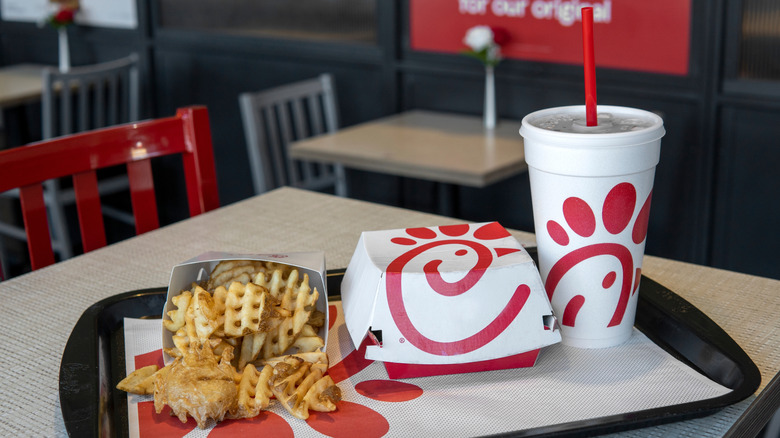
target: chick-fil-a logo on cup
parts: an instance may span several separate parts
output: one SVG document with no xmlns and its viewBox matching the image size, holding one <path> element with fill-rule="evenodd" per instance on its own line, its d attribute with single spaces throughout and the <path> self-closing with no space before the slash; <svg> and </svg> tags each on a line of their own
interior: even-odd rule
<svg viewBox="0 0 780 438">
<path fill-rule="evenodd" d="M 471 290 L 478 284 L 489 267 L 498 257 L 521 251 L 517 248 L 498 247 L 490 244 L 511 235 L 500 224 L 492 222 L 472 230 L 470 224 L 463 224 L 430 228 L 411 228 L 404 230 L 407 235 L 390 238 L 393 244 L 407 246 L 411 248 L 392 261 L 387 267 L 386 284 L 388 305 L 393 320 L 406 341 L 427 353 L 443 356 L 465 354 L 485 346 L 506 330 L 523 308 L 532 292 L 527 284 L 503 285 L 499 286 L 515 288 L 510 299 L 496 317 L 467 337 L 458 340 L 442 341 L 433 340 L 420 332 L 408 314 L 405 302 L 403 286 L 404 269 L 412 262 L 423 263 L 423 271 L 430 290 L 418 293 L 432 293 L 455 299 Z M 440 269 L 445 254 L 460 257 L 472 256 L 473 264 L 461 278 L 451 281 L 445 280 Z M 463 315 L 436 314 L 435 318 L 457 318 Z"/>
<path fill-rule="evenodd" d="M 566 274 L 580 264 L 596 257 L 609 256 L 613 257 L 619 262 L 621 278 L 618 300 L 607 327 L 613 327 L 622 324 L 630 297 L 638 290 L 642 268 L 634 266 L 634 258 L 628 246 L 641 255 L 647 232 L 651 194 L 644 201 L 638 213 L 634 216 L 637 203 L 637 193 L 634 185 L 624 182 L 614 186 L 606 196 L 601 208 L 591 206 L 581 198 L 574 196 L 567 198 L 562 205 L 563 217 L 571 233 L 567 232 L 564 226 L 553 220 L 549 220 L 546 225 L 546 230 L 552 241 L 562 248 L 569 247 L 572 233 L 586 241 L 597 231 L 597 222 L 595 211 L 601 211 L 601 221 L 605 230 L 612 236 L 619 236 L 629 232 L 630 238 L 617 239 L 613 242 L 597 242 L 574 248 L 556 261 L 547 276 L 546 285 L 548 296 L 552 300 L 558 285 Z M 562 325 L 574 327 L 579 312 L 585 303 L 586 297 L 580 293 L 570 297 L 563 314 Z M 603 290 L 609 290 L 615 282 L 618 276 L 614 270 L 607 270 L 601 284 Z"/>
</svg>

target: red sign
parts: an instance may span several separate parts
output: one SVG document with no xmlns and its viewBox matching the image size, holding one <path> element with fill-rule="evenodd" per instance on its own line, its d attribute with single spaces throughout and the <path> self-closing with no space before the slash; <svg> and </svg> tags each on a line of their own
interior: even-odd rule
<svg viewBox="0 0 780 438">
<path fill-rule="evenodd" d="M 468 29 L 479 24 L 506 29 L 511 39 L 500 49 L 504 58 L 571 64 L 582 64 L 581 7 L 594 7 L 594 32 L 596 65 L 601 67 L 680 75 L 688 74 L 690 30 L 691 0 L 656 0 L 652 2 L 620 0 L 595 0 L 588 2 L 576 0 L 410 0 L 411 48 L 415 50 L 455 53 L 468 49 L 462 41 Z"/>
</svg>

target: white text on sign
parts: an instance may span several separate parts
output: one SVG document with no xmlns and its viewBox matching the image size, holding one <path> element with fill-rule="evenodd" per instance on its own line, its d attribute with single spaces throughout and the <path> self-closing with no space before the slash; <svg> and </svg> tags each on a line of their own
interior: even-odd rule
<svg viewBox="0 0 780 438">
<path fill-rule="evenodd" d="M 604 0 L 600 2 L 583 2 L 576 0 L 458 0 L 460 14 L 467 15 L 486 15 L 489 11 L 496 17 L 513 17 L 522 18 L 528 16 L 540 20 L 556 20 L 562 25 L 568 27 L 581 20 L 581 9 L 585 7 L 592 7 L 594 12 L 594 23 L 610 23 L 612 18 L 612 0 Z"/>
</svg>

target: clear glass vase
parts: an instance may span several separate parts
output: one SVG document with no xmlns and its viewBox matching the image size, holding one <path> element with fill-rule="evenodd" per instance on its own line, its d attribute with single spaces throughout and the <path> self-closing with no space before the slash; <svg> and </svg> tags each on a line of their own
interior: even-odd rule
<svg viewBox="0 0 780 438">
<path fill-rule="evenodd" d="M 484 108 L 483 114 L 484 120 L 484 127 L 490 130 L 494 129 L 496 124 L 496 111 L 495 88 L 494 66 L 485 66 L 485 85 Z"/>
<path fill-rule="evenodd" d="M 59 66 L 59 70 L 63 73 L 67 73 L 70 69 L 69 43 L 68 38 L 67 29 L 64 27 L 60 27 L 58 30 L 58 44 Z"/>
</svg>

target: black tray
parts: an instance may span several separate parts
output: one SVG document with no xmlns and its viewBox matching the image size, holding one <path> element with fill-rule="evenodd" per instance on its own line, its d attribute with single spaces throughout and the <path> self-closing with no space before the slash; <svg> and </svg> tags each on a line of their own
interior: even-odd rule
<svg viewBox="0 0 780 438">
<path fill-rule="evenodd" d="M 644 427 L 705 416 L 748 397 L 758 388 L 761 378 L 759 370 L 743 350 L 716 324 L 699 310 L 667 288 L 644 276 L 642 276 L 635 326 L 662 348 L 712 380 L 731 389 L 729 393 L 715 398 L 616 415 L 507 433 L 499 436 L 586 436 Z M 127 394 L 114 388 L 125 375 L 125 360 L 123 330 L 123 318 L 159 318 L 166 298 L 166 288 L 155 288 L 124 293 L 100 301 L 86 310 L 75 326 L 66 345 L 61 362 L 59 385 L 61 408 L 66 429 L 71 437 L 89 437 L 128 436 Z M 328 289 L 331 299 L 338 296 L 344 270 L 328 272 Z"/>
</svg>

